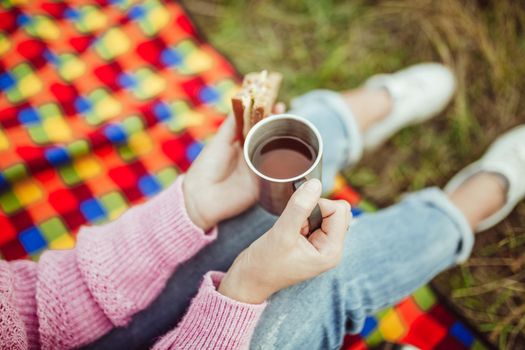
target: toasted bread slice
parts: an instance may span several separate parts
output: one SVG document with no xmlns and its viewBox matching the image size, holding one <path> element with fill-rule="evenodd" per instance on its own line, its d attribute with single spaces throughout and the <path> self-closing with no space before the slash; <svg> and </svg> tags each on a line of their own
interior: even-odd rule
<svg viewBox="0 0 525 350">
<path fill-rule="evenodd" d="M 261 72 L 248 73 L 244 78 L 241 90 L 232 98 L 232 105 L 233 111 L 236 121 L 238 137 L 243 143 L 245 137 L 251 128 L 259 121 L 271 114 L 272 108 L 275 103 L 280 85 L 283 77 L 280 73 L 263 71 Z"/>
</svg>

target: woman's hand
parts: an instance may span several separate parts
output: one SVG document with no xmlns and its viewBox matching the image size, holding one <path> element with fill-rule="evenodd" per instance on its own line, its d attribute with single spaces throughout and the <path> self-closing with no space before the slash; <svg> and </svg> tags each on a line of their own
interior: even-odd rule
<svg viewBox="0 0 525 350">
<path fill-rule="evenodd" d="M 254 204 L 258 198 L 258 181 L 256 176 L 248 167 L 243 157 L 243 150 L 239 141 L 235 139 L 236 135 L 236 127 L 234 118 L 231 114 L 224 122 L 215 136 L 206 146 L 192 164 L 185 177 L 183 185 L 183 192 L 188 214 L 193 223 L 206 231 L 221 221 L 239 214 Z M 277 114 L 285 112 L 286 107 L 284 103 L 280 102 L 273 107 L 273 113 Z"/>
<path fill-rule="evenodd" d="M 344 243 L 344 238 L 351 219 L 350 205 L 345 201 L 334 201 L 320 198 L 321 190 L 321 183 L 314 179 L 303 184 L 292 196 L 283 213 L 274 226 L 239 255 L 221 282 L 219 292 L 231 298 L 242 302 L 256 304 L 261 303 L 274 293 L 284 288 L 314 277 L 336 266 L 341 259 Z M 322 226 L 307 238 L 307 218 L 318 202 L 323 216 Z"/>
<path fill-rule="evenodd" d="M 236 132 L 234 118 L 230 115 L 223 123 L 218 132 L 202 151 L 189 169 L 184 179 L 183 190 L 185 201 L 189 217 L 195 224 L 204 230 L 208 230 L 220 221 L 239 214 L 254 204 L 258 198 L 258 184 L 256 176 L 251 172 L 243 158 L 243 152 L 239 142 L 235 140 Z"/>
</svg>

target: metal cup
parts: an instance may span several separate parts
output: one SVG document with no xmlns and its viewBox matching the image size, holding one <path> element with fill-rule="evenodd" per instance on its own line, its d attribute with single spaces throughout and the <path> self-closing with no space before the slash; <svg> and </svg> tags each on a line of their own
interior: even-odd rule
<svg viewBox="0 0 525 350">
<path fill-rule="evenodd" d="M 320 133 L 314 125 L 308 121 L 298 116 L 290 114 L 278 114 L 266 118 L 254 125 L 251 129 L 246 137 L 244 145 L 244 158 L 250 168 L 259 178 L 260 194 L 259 202 L 262 207 L 272 214 L 279 215 L 282 213 L 294 191 L 303 183 L 308 180 L 314 178 L 321 180 L 322 170 L 322 161 L 323 145 Z M 300 139 L 311 147 L 314 151 L 316 156 L 315 160 L 308 170 L 303 173 L 291 178 L 283 179 L 273 178 L 266 175 L 261 172 L 254 166 L 253 161 L 255 153 L 259 146 L 271 138 L 282 136 L 292 136 Z M 308 219 L 311 233 L 321 226 L 322 216 L 317 205 Z"/>
</svg>

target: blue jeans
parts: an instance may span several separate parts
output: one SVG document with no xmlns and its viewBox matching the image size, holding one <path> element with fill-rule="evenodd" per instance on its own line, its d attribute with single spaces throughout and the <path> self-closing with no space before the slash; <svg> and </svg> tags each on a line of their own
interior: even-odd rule
<svg viewBox="0 0 525 350">
<path fill-rule="evenodd" d="M 336 268 L 307 281 L 283 290 L 273 295 L 256 329 L 251 345 L 255 349 L 338 349 L 346 332 L 359 332 L 367 315 L 401 300 L 442 271 L 468 258 L 473 244 L 473 234 L 465 218 L 440 189 L 430 188 L 406 196 L 400 203 L 375 213 L 364 214 L 355 219 L 346 238 L 343 260 Z M 257 206 L 237 217 L 219 224 L 219 237 L 176 271 L 161 294 L 148 309 L 136 315 L 128 327 L 114 330 L 86 348 L 101 349 L 137 349 L 149 346 L 178 323 L 196 292 L 202 275 L 209 270 L 227 270 L 237 255 L 272 226 L 276 218 Z M 360 154 L 361 140 L 351 113 L 345 106 L 339 95 L 328 91 L 314 91 L 299 98 L 292 105 L 292 112 L 310 120 L 319 128 L 325 144 L 323 183 L 330 184 L 339 169 L 356 161 Z"/>
</svg>

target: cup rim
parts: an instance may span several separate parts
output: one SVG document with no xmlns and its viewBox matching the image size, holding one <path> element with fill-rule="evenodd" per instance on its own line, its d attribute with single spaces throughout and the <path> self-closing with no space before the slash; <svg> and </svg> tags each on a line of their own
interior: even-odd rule
<svg viewBox="0 0 525 350">
<path fill-rule="evenodd" d="M 243 150 L 244 158 L 250 169 L 258 176 L 268 181 L 282 183 L 292 182 L 303 178 L 314 169 L 315 169 L 321 160 L 323 152 L 323 141 L 317 128 L 309 121 L 296 115 L 287 113 L 277 114 L 268 116 L 257 123 L 250 129 L 245 139 Z M 247 146 L 259 128 L 274 121 L 284 119 L 293 119 L 308 126 L 313 132 L 318 140 L 319 148 L 316 159 L 310 167 L 304 172 L 294 177 L 283 179 L 274 178 L 266 175 L 259 171 L 253 164 L 249 156 Z"/>
</svg>

